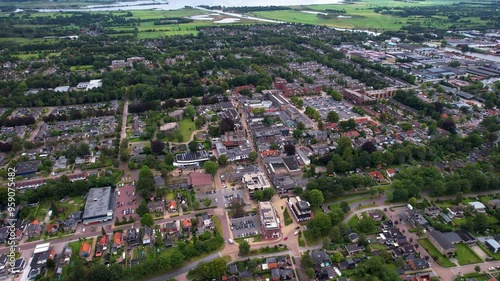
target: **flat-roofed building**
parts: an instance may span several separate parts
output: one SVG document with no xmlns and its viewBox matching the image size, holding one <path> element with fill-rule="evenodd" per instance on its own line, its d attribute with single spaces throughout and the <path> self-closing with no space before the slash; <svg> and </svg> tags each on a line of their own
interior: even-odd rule
<svg viewBox="0 0 500 281">
<path fill-rule="evenodd" d="M 177 167 L 192 166 L 197 166 L 204 162 L 209 160 L 210 156 L 208 152 L 203 150 L 202 151 L 186 153 L 176 155 L 175 158 L 173 165 Z"/>
<path fill-rule="evenodd" d="M 115 200 L 114 199 L 114 192 L 113 194 L 112 189 L 109 185 L 108 187 L 94 188 L 90 189 L 87 198 L 85 208 L 83 215 L 83 222 L 85 225 L 107 221 L 113 219 L 113 208 Z"/>
<path fill-rule="evenodd" d="M 294 197 L 292 197 L 287 200 L 289 206 L 296 220 L 300 222 L 309 220 L 311 217 L 311 212 L 312 214 L 311 208 L 309 202 L 303 200 L 298 196 Z"/>
<path fill-rule="evenodd" d="M 262 172 L 259 172 L 255 173 L 248 173 L 242 176 L 242 182 L 246 185 L 249 191 L 249 193 L 253 193 L 256 190 L 261 190 L 272 187 L 271 186 L 271 185 L 265 176 Z"/>
<path fill-rule="evenodd" d="M 259 203 L 258 207 L 261 224 L 261 231 L 263 239 L 275 239 L 281 237 L 281 231 L 279 218 L 271 202 L 269 201 L 264 201 Z"/>
</svg>

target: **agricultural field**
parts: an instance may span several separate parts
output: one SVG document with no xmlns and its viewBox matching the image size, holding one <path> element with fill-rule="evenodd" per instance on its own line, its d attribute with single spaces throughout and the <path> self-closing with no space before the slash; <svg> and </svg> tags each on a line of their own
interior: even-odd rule
<svg viewBox="0 0 500 281">
<path fill-rule="evenodd" d="M 426 27 L 442 29 L 447 29 L 455 23 L 450 21 L 447 17 L 441 16 L 437 16 L 425 17 L 421 16 L 401 17 L 385 13 L 375 12 L 374 9 L 382 7 L 394 8 L 397 7 L 422 7 L 436 5 L 446 5 L 456 3 L 456 1 L 450 0 L 410 1 L 406 2 L 402 1 L 365 0 L 367 1 L 357 2 L 350 4 L 332 4 L 312 5 L 292 6 L 293 10 L 262 11 L 249 13 L 254 16 L 289 22 L 328 26 L 331 27 L 349 29 L 362 29 L 380 32 L 385 31 L 398 30 L 405 25 L 416 24 Z M 479 24 L 487 25 L 487 22 L 479 19 L 478 17 L 464 17 L 460 19 L 467 25 L 473 26 Z M 325 15 L 333 11 L 344 11 L 337 16 L 331 17 Z"/>
</svg>

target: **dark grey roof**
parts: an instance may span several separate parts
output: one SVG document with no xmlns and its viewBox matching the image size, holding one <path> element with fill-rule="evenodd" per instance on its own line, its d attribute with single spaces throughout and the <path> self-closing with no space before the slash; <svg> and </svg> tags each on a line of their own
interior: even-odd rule
<svg viewBox="0 0 500 281">
<path fill-rule="evenodd" d="M 346 245 L 345 248 L 348 252 L 358 251 L 366 249 L 362 246 L 360 246 L 356 244 L 348 244 L 350 245 Z"/>
<path fill-rule="evenodd" d="M 449 241 L 448 240 L 444 234 L 439 231 L 428 231 L 429 235 L 445 250 L 455 248 L 453 244 Z"/>
<path fill-rule="evenodd" d="M 444 232 L 442 233 L 449 242 L 453 244 L 457 243 L 462 242 L 462 240 L 460 236 L 457 233 L 453 232 Z"/>
<path fill-rule="evenodd" d="M 107 187 L 95 188 L 90 189 L 87 197 L 84 214 L 83 215 L 83 220 L 87 219 L 105 216 L 110 212 L 113 212 L 112 200 L 111 199 L 112 194 L 111 190 L 112 190 L 110 186 Z"/>
<path fill-rule="evenodd" d="M 38 170 L 38 166 L 41 164 L 41 160 L 30 160 L 32 161 L 21 162 L 17 164 L 15 168 L 16 170 L 16 175 L 30 173 L 34 173 Z"/>
<path fill-rule="evenodd" d="M 238 268 L 236 264 L 232 264 L 230 265 L 229 266 L 229 273 L 234 274 L 235 274 L 239 272 L 238 269 Z"/>
<path fill-rule="evenodd" d="M 464 242 L 469 242 L 474 241 L 476 240 L 474 236 L 472 234 L 465 230 L 457 230 L 456 232 Z"/>
</svg>

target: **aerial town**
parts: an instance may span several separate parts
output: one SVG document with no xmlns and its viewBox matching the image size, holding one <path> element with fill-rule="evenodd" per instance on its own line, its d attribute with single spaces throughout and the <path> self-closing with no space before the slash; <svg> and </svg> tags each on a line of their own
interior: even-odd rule
<svg viewBox="0 0 500 281">
<path fill-rule="evenodd" d="M 421 30 L 415 34 L 399 32 L 353 32 L 315 25 L 288 22 L 197 26 L 197 34 L 135 39 L 110 33 L 108 23 L 124 24 L 124 11 L 106 14 L 74 14 L 46 19 L 44 24 L 61 21 L 56 33 L 47 33 L 45 40 L 14 43 L 0 40 L 0 231 L 0 280 L 226 280 L 449 281 L 500 280 L 500 116 L 500 26 L 487 29 Z M 1 23 L 18 27 L 42 21 L 26 12 L 0 12 Z M 79 25 L 86 18 L 91 24 L 82 27 L 78 36 L 64 33 L 65 18 Z M 167 19 L 176 23 L 192 19 L 181 17 Z M 151 29 L 166 23 L 155 18 Z M 38 57 L 28 55 L 39 49 Z"/>
</svg>

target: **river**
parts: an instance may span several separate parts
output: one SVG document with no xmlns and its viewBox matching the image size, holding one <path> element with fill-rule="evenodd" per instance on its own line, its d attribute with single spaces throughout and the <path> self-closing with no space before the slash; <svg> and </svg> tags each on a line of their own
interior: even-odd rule
<svg viewBox="0 0 500 281">
<path fill-rule="evenodd" d="M 267 6 L 271 5 L 280 6 L 301 5 L 324 4 L 338 4 L 342 3 L 342 0 L 275 0 L 270 3 L 269 0 L 254 0 L 250 2 L 243 0 L 172 0 L 168 1 L 164 0 L 140 0 L 142 1 L 126 2 L 119 2 L 114 4 L 100 5 L 91 5 L 76 9 L 37 9 L 41 12 L 57 12 L 94 11 L 108 11 L 131 10 L 149 10 L 153 9 L 162 10 L 173 10 L 182 8 L 186 6 L 193 6 L 191 7 L 202 5 L 231 7 L 242 6 Z"/>
<path fill-rule="evenodd" d="M 453 52 L 462 53 L 460 54 L 471 56 L 482 59 L 495 62 L 500 62 L 500 56 L 496 56 L 491 54 L 487 54 L 471 52 L 461 52 L 461 50 L 453 48 L 447 47 L 445 47 L 444 50 L 449 52 Z"/>
</svg>

